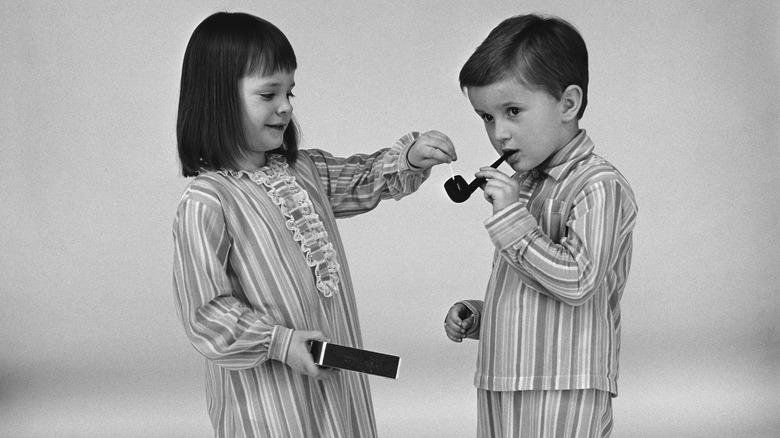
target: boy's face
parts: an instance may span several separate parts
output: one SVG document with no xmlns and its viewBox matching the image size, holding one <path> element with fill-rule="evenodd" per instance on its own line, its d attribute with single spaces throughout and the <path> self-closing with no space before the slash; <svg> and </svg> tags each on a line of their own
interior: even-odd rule
<svg viewBox="0 0 780 438">
<path fill-rule="evenodd" d="M 513 77 L 509 77 L 492 84 L 479 87 L 469 87 L 466 93 L 476 113 L 482 118 L 489 138 L 493 146 L 500 155 L 509 151 L 515 151 L 506 161 L 517 172 L 524 172 L 535 168 L 570 140 L 570 130 L 564 116 L 564 104 L 545 91 L 530 89 Z"/>
</svg>

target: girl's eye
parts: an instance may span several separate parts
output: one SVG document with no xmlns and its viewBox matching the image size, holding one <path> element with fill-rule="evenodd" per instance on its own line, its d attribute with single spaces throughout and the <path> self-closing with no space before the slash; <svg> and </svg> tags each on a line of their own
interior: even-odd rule
<svg viewBox="0 0 780 438">
<path fill-rule="evenodd" d="M 269 101 L 273 99 L 274 98 L 274 94 L 272 93 L 261 93 L 260 95 L 263 100 Z"/>
<path fill-rule="evenodd" d="M 514 116 L 516 116 L 520 114 L 521 113 L 521 109 L 517 107 L 510 107 L 507 111 L 509 115 Z"/>
<path fill-rule="evenodd" d="M 493 119 L 493 117 L 489 114 L 483 114 L 479 117 L 486 123 L 490 123 Z"/>
<path fill-rule="evenodd" d="M 294 98 L 295 96 L 292 92 L 288 92 L 287 95 L 288 98 Z"/>
</svg>

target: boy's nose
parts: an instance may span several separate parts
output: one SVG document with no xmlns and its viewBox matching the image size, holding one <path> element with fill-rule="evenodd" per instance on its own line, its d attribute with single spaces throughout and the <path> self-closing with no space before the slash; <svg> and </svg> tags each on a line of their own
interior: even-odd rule
<svg viewBox="0 0 780 438">
<path fill-rule="evenodd" d="M 495 139 L 503 143 L 511 138 L 511 133 L 506 123 L 501 123 L 503 122 L 496 121 L 494 131 L 494 135 Z"/>
</svg>

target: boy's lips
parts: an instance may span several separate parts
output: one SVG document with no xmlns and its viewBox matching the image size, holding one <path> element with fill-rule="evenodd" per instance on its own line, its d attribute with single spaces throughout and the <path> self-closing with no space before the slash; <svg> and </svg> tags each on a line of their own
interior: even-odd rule
<svg viewBox="0 0 780 438">
<path fill-rule="evenodd" d="M 515 159 L 520 151 L 518 150 L 506 149 L 508 150 L 503 150 L 503 154 L 510 154 L 507 158 L 507 162 L 511 162 L 516 161 L 513 159 Z"/>
</svg>

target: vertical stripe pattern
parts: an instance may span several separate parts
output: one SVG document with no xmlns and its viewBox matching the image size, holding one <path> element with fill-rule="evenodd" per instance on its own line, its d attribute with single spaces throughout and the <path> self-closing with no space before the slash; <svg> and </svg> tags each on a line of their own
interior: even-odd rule
<svg viewBox="0 0 780 438">
<path fill-rule="evenodd" d="M 608 438 L 612 430 L 612 415 L 611 398 L 608 392 L 595 390 L 537 391 L 514 391 L 502 392 L 478 390 L 477 400 L 478 404 L 477 438 L 510 438 L 523 437 L 546 438 Z"/>
<path fill-rule="evenodd" d="M 463 301 L 477 315 L 479 324 L 468 336 L 480 339 L 475 383 L 478 388 L 496 391 L 598 389 L 617 395 L 618 358 L 620 341 L 620 299 L 625 286 L 631 261 L 632 235 L 638 208 L 628 182 L 613 166 L 593 152 L 593 144 L 584 130 L 550 158 L 546 167 L 515 176 L 521 187 L 519 200 L 486 220 L 485 227 L 496 248 L 493 268 L 484 300 Z"/>
<path fill-rule="evenodd" d="M 317 292 L 312 271 L 277 205 L 268 197 L 265 188 L 253 182 L 246 172 L 204 172 L 192 181 L 183 194 L 173 224 L 174 249 L 173 278 L 176 307 L 190 342 L 205 358 L 207 408 L 217 437 L 376 437 L 376 428 L 367 377 L 358 373 L 342 372 L 333 378 L 317 381 L 293 372 L 284 362 L 293 330 L 320 330 L 335 343 L 361 348 L 362 342 L 353 287 L 335 219 L 370 211 L 382 199 L 398 199 L 416 190 L 430 173 L 410 170 L 404 154 L 417 136 L 411 133 L 399 140 L 395 145 L 372 154 L 338 158 L 320 150 L 302 150 L 296 163 L 287 170 L 308 194 L 335 248 L 340 266 L 341 289 L 328 299 Z"/>
</svg>

